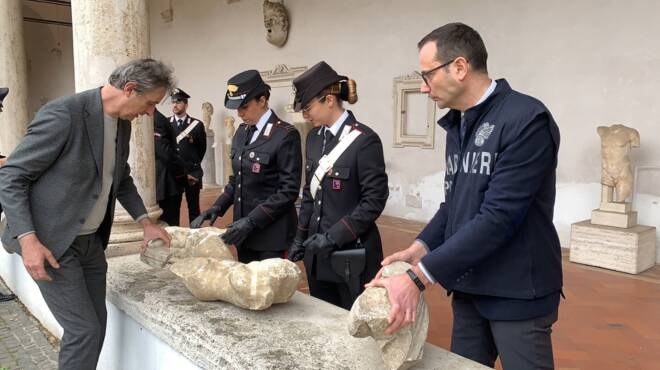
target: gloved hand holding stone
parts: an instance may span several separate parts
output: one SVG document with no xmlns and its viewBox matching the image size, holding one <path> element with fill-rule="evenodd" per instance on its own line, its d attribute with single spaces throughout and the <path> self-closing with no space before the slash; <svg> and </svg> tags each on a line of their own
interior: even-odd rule
<svg viewBox="0 0 660 370">
<path fill-rule="evenodd" d="M 252 231 L 253 232 L 256 228 L 255 223 L 248 217 L 244 217 L 234 222 L 227 227 L 227 232 L 220 236 L 224 242 L 228 245 L 234 245 L 238 247 L 242 244 Z"/>
<path fill-rule="evenodd" d="M 303 242 L 299 239 L 294 239 L 294 240 L 290 247 L 289 247 L 287 255 L 288 255 L 288 260 L 294 262 L 300 261 L 304 258 L 305 250 L 303 246 Z"/>
<path fill-rule="evenodd" d="M 319 256 L 326 258 L 338 247 L 336 243 L 327 233 L 323 234 L 316 233 L 311 237 L 306 240 L 303 244 L 303 249 L 309 249 L 310 252 Z"/>
<path fill-rule="evenodd" d="M 190 228 L 195 229 L 200 228 L 204 221 L 210 219 L 209 225 L 212 226 L 215 222 L 220 215 L 221 217 L 220 208 L 216 206 L 212 206 L 212 207 L 204 211 L 190 223 Z"/>
</svg>

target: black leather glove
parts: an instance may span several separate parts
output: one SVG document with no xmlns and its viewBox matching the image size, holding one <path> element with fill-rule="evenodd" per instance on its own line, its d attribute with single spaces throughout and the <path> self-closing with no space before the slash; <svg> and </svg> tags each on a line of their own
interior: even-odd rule
<svg viewBox="0 0 660 370">
<path fill-rule="evenodd" d="M 248 217 L 244 217 L 236 221 L 229 225 L 227 231 L 221 235 L 221 239 L 228 245 L 234 245 L 238 247 L 242 244 L 252 231 L 256 229 L 255 223 Z"/>
<path fill-rule="evenodd" d="M 306 240 L 303 244 L 303 249 L 309 249 L 311 253 L 315 254 L 321 257 L 327 258 L 334 250 L 337 246 L 336 242 L 326 233 L 324 234 L 320 234 L 316 233 L 311 237 Z"/>
<path fill-rule="evenodd" d="M 221 216 L 220 212 L 220 208 L 217 206 L 212 206 L 212 207 L 204 211 L 190 223 L 190 228 L 195 229 L 200 228 L 205 220 L 211 220 L 209 226 L 213 225 L 217 219 L 217 218 Z"/>
<path fill-rule="evenodd" d="M 287 257 L 289 261 L 296 262 L 301 260 L 304 258 L 305 250 L 304 246 L 303 245 L 303 241 L 295 238 L 288 250 Z"/>
</svg>

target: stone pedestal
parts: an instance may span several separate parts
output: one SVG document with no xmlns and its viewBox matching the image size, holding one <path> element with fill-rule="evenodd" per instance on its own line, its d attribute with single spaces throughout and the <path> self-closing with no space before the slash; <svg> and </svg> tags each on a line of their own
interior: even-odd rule
<svg viewBox="0 0 660 370">
<path fill-rule="evenodd" d="M 633 274 L 637 274 L 655 265 L 656 258 L 655 235 L 655 227 L 639 225 L 625 229 L 614 227 L 594 224 L 588 220 L 572 224 L 570 250 L 570 261 Z"/>
<path fill-rule="evenodd" d="M 106 83 L 110 74 L 116 67 L 133 59 L 147 57 L 150 53 L 149 46 L 148 7 L 147 0 L 97 0 L 93 1 L 83 0 L 72 0 L 71 5 L 73 25 L 75 82 L 77 92 L 101 86 Z M 156 220 L 162 212 L 156 203 L 155 184 L 155 155 L 153 135 L 153 117 L 143 116 L 133 121 L 131 134 L 129 163 L 131 167 L 131 174 L 151 219 Z M 142 241 L 142 229 L 118 203 L 107 255 L 119 255 L 138 252 Z"/>
<path fill-rule="evenodd" d="M 202 161 L 203 179 L 203 186 L 206 188 L 213 188 L 218 186 L 215 180 L 216 179 L 215 168 L 215 137 L 214 132 L 209 130 L 206 136 L 206 152 L 204 157 Z"/>
<path fill-rule="evenodd" d="M 23 29 L 23 5 L 21 0 L 1 0 L 0 6 L 0 87 L 9 87 L 9 94 L 4 101 L 3 111 L 0 115 L 0 154 L 8 155 L 16 147 L 25 133 L 28 122 L 27 93 L 27 69 Z"/>
<path fill-rule="evenodd" d="M 624 212 L 608 211 L 601 209 L 592 210 L 591 223 L 597 225 L 608 226 L 627 229 L 632 227 L 637 224 L 637 212 L 633 211 Z"/>
</svg>

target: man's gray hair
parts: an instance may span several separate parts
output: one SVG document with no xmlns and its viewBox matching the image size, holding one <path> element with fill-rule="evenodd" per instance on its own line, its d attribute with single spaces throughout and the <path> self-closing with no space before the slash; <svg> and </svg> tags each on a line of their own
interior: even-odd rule
<svg viewBox="0 0 660 370">
<path fill-rule="evenodd" d="M 113 86 L 119 89 L 123 89 L 128 82 L 132 82 L 136 84 L 136 92 L 141 93 L 159 88 L 166 88 L 168 94 L 173 90 L 176 84 L 174 78 L 172 68 L 159 61 L 148 58 L 146 59 L 139 59 L 133 60 L 116 68 L 110 76 L 108 82 Z"/>
</svg>

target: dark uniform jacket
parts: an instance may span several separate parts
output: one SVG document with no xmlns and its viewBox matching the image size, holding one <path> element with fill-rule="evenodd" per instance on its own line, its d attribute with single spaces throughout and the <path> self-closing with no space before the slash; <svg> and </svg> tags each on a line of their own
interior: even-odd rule
<svg viewBox="0 0 660 370">
<path fill-rule="evenodd" d="M 548 109 L 538 100 L 512 90 L 505 80 L 498 80 L 495 91 L 483 102 L 465 112 L 466 132 L 465 140 L 461 143 L 459 131 L 460 111 L 452 110 L 438 122 L 447 131 L 446 150 L 445 201 L 418 238 L 425 242 L 431 250 L 421 261 L 428 272 L 449 291 L 457 291 L 474 295 L 531 300 L 555 294 L 552 304 L 556 307 L 562 283 L 561 250 L 553 220 L 557 158 L 559 143 L 559 130 Z"/>
<path fill-rule="evenodd" d="M 198 179 L 198 185 L 201 189 L 202 183 L 203 172 L 201 164 L 206 151 L 206 133 L 202 122 L 194 118 L 187 115 L 180 128 L 178 126 L 175 115 L 170 117 L 170 122 L 177 136 L 187 128 L 191 124 L 196 121 L 199 122 L 193 130 L 184 138 L 178 144 L 179 154 L 185 164 L 185 168 L 186 174 L 190 175 Z"/>
<path fill-rule="evenodd" d="M 178 152 L 176 142 L 176 134 L 173 126 L 166 117 L 159 112 L 154 114 L 154 140 L 156 167 L 156 193 L 157 201 L 161 201 L 166 198 L 171 196 L 175 196 L 183 192 L 186 180 L 185 169 L 185 164 L 182 160 Z"/>
<path fill-rule="evenodd" d="M 348 118 L 344 121 L 337 134 L 326 143 L 326 154 L 335 147 L 345 127 L 362 132 L 337 160 L 331 170 L 322 180 L 315 199 L 311 197 L 310 182 L 321 158 L 324 135 L 322 127 L 311 129 L 307 137 L 306 148 L 305 182 L 297 238 L 303 240 L 316 233 L 328 233 L 341 249 L 355 248 L 358 240 L 366 250 L 366 266 L 362 277 L 364 281 L 372 279 L 379 269 L 383 256 L 381 240 L 375 221 L 384 209 L 389 193 L 382 144 L 377 134 L 368 127 L 356 121 L 354 115 L 349 111 Z M 344 280 L 331 269 L 329 259 L 315 256 L 307 252 L 304 258 L 306 270 L 320 281 L 344 282 Z"/>
<path fill-rule="evenodd" d="M 273 112 L 268 121 L 252 144 L 245 145 L 248 126 L 244 123 L 239 126 L 232 140 L 231 157 L 233 174 L 229 177 L 229 181 L 215 204 L 220 208 L 222 215 L 233 204 L 233 214 L 234 220 L 249 216 L 257 226 L 257 230 L 247 237 L 241 248 L 257 251 L 279 251 L 286 250 L 294 237 L 297 221 L 295 202 L 299 194 L 301 179 L 301 142 L 300 135 L 293 125 L 280 120 Z"/>
</svg>

